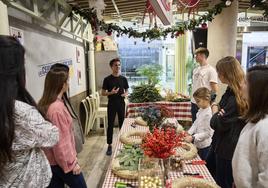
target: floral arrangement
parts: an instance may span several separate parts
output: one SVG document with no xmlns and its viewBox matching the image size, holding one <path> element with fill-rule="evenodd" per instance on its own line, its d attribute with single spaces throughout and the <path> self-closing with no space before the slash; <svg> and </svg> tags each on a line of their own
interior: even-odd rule
<svg viewBox="0 0 268 188">
<path fill-rule="evenodd" d="M 175 154 L 175 150 L 174 149 L 179 146 L 180 146 L 183 141 L 184 135 L 185 137 L 184 133 L 181 133 L 177 134 L 175 129 L 173 128 L 167 128 L 166 130 L 162 129 L 155 128 L 153 132 L 154 133 L 147 133 L 145 137 L 141 146 L 141 147 L 144 151 L 144 155 L 155 158 L 160 158 L 165 159 Z"/>
<path fill-rule="evenodd" d="M 148 126 L 149 126 L 149 130 L 152 132 L 153 131 L 155 127 L 160 127 L 164 120 L 169 117 L 174 117 L 173 111 L 164 106 L 160 105 L 160 106 L 151 105 L 153 106 L 149 106 L 145 107 L 139 109 L 140 113 L 143 120 L 146 121 Z"/>
<path fill-rule="evenodd" d="M 164 90 L 166 94 L 165 100 L 166 99 L 167 101 L 176 102 L 181 102 L 190 101 L 190 97 L 186 96 L 182 94 L 173 92 L 171 89 L 166 89 L 168 90 Z"/>
</svg>

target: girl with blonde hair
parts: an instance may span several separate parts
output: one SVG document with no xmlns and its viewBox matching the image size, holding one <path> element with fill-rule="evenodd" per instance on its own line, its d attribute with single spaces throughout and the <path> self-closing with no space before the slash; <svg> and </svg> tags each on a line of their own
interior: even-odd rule
<svg viewBox="0 0 268 188">
<path fill-rule="evenodd" d="M 212 111 L 214 115 L 212 116 L 210 124 L 212 129 L 215 131 L 212 140 L 211 148 L 207 158 L 207 164 L 210 171 L 216 180 L 217 184 L 225 188 L 231 188 L 233 183 L 232 169 L 231 162 L 236 145 L 241 131 L 245 125 L 245 121 L 241 117 L 247 110 L 248 107 L 247 102 L 243 96 L 242 91 L 243 86 L 245 83 L 245 75 L 240 64 L 236 58 L 228 56 L 223 58 L 217 62 L 216 68 L 219 78 L 223 84 L 227 84 L 227 88 L 220 101 L 219 104 L 212 104 Z"/>
</svg>

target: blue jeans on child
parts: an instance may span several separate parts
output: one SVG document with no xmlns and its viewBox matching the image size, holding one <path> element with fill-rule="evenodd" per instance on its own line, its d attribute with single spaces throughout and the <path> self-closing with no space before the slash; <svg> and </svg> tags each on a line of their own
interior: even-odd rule
<svg viewBox="0 0 268 188">
<path fill-rule="evenodd" d="M 207 158 L 208 153 L 210 148 L 210 146 L 208 146 L 208 147 L 200 149 L 198 149 L 198 154 L 202 160 L 206 160 Z"/>
<path fill-rule="evenodd" d="M 52 173 L 52 178 L 48 188 L 64 188 L 64 186 L 65 184 L 69 186 L 71 188 L 87 188 L 87 186 L 82 173 L 81 173 L 78 175 L 74 175 L 72 171 L 68 173 L 64 173 L 64 171 L 57 165 L 53 165 L 52 167 L 51 165 Z"/>
</svg>

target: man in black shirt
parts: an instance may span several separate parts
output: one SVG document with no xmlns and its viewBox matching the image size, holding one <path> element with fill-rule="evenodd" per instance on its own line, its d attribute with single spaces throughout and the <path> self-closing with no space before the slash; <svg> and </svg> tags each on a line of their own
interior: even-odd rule
<svg viewBox="0 0 268 188">
<path fill-rule="evenodd" d="M 107 140 L 108 148 L 106 152 L 106 155 L 111 155 L 112 153 L 112 146 L 113 132 L 114 122 L 116 114 L 116 112 L 118 116 L 119 128 L 120 130 L 123 123 L 125 115 L 125 104 L 124 99 L 128 94 L 128 88 L 129 88 L 127 80 L 124 76 L 120 75 L 120 71 L 121 67 L 120 61 L 117 57 L 116 59 L 112 59 L 110 62 L 110 66 L 112 70 L 112 74 L 106 77 L 103 82 L 102 91 L 102 95 L 104 96 L 108 96 L 108 121 Z"/>
</svg>

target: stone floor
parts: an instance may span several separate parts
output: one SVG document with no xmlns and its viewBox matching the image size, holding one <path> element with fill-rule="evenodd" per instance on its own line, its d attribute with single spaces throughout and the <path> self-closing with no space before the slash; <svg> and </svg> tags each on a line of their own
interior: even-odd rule
<svg viewBox="0 0 268 188">
<path fill-rule="evenodd" d="M 81 167 L 87 184 L 89 188 L 101 188 L 103 183 L 108 166 L 110 162 L 111 157 L 106 155 L 105 153 L 107 148 L 106 140 L 106 136 L 104 136 L 103 130 L 99 130 L 97 131 L 91 131 L 89 135 L 86 137 L 82 152 L 81 151 L 78 155 L 78 160 Z M 114 141 L 118 133 L 118 128 L 114 128 Z"/>
</svg>

